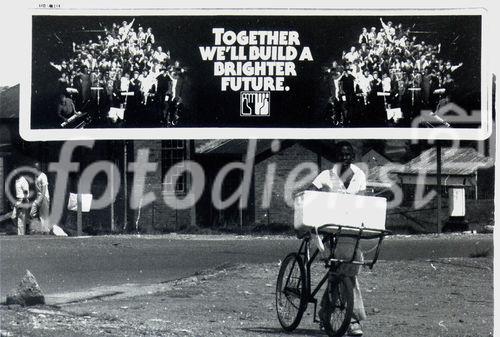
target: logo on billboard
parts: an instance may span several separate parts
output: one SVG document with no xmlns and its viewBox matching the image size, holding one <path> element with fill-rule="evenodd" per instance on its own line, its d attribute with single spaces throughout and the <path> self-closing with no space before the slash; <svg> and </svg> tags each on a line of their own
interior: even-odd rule
<svg viewBox="0 0 500 337">
<path fill-rule="evenodd" d="M 240 94 L 240 116 L 246 117 L 261 116 L 270 116 L 270 91 L 241 91 Z"/>
</svg>

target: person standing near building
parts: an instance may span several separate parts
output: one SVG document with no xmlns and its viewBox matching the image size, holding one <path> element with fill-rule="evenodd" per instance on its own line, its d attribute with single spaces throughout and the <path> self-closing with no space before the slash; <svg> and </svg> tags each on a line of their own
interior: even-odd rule
<svg viewBox="0 0 500 337">
<path fill-rule="evenodd" d="M 21 175 L 15 180 L 15 185 L 16 201 L 13 207 L 11 219 L 15 222 L 14 223 L 17 228 L 17 235 L 25 235 L 27 228 L 26 229 L 28 211 L 29 185 L 28 181 L 25 176 Z"/>
<path fill-rule="evenodd" d="M 48 188 L 48 179 L 45 173 L 42 172 L 40 163 L 36 162 L 34 165 L 36 172 L 35 186 L 36 192 L 36 198 L 32 205 L 30 214 L 32 218 L 38 218 L 40 221 L 41 232 L 48 232 L 52 229 L 49 223 L 50 205 L 50 198 Z"/>
<path fill-rule="evenodd" d="M 366 175 L 361 169 L 352 163 L 354 156 L 354 151 L 352 145 L 348 142 L 342 141 L 337 144 L 337 162 L 332 169 L 323 171 L 315 178 L 310 189 L 322 191 L 350 194 L 364 194 L 366 187 Z M 361 336 L 363 333 L 361 328 L 360 321 L 365 320 L 366 316 L 360 288 L 357 276 L 359 272 L 360 265 L 343 265 L 341 272 L 351 278 L 353 286 L 353 297 L 354 303 L 352 319 L 347 334 L 351 336 Z M 344 237 L 338 241 L 335 251 L 336 258 L 347 259 L 352 257 L 356 239 L 352 238 Z M 323 319 L 326 312 L 324 308 L 329 302 L 326 290 L 321 301 L 321 307 L 318 315 Z M 359 247 L 355 253 L 355 260 L 359 261 L 363 261 L 363 255 Z"/>
</svg>

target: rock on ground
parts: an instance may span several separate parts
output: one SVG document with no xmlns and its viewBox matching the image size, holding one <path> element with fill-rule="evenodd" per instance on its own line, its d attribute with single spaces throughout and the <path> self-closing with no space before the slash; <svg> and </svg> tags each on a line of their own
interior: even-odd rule
<svg viewBox="0 0 500 337">
<path fill-rule="evenodd" d="M 45 299 L 41 289 L 33 274 L 28 270 L 27 270 L 25 275 L 21 281 L 18 286 L 12 293 L 7 296 L 6 303 L 8 305 L 14 304 L 18 304 L 23 306 L 27 306 L 41 304 L 45 304 Z"/>
</svg>

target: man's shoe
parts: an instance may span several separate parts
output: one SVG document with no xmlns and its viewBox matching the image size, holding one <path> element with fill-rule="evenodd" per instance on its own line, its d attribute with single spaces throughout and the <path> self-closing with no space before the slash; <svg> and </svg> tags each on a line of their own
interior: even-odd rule
<svg viewBox="0 0 500 337">
<path fill-rule="evenodd" d="M 348 330 L 347 333 L 348 336 L 362 336 L 363 334 L 363 330 L 362 332 L 361 325 L 357 322 L 352 322 L 350 325 Z"/>
</svg>

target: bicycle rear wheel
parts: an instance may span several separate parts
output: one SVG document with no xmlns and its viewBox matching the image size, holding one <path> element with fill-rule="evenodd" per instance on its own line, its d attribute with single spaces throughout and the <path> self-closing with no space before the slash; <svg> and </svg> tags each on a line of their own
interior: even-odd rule
<svg viewBox="0 0 500 337">
<path fill-rule="evenodd" d="M 276 308 L 279 321 L 285 331 L 293 331 L 299 324 L 303 314 L 307 307 L 306 286 L 306 279 L 304 263 L 297 253 L 291 253 L 283 260 L 278 276 L 276 288 Z"/>
<path fill-rule="evenodd" d="M 325 308 L 324 307 L 325 313 L 321 319 L 326 332 L 331 337 L 340 337 L 345 334 L 350 324 L 353 311 L 353 286 L 351 280 L 347 277 L 339 277 L 329 281 L 327 289 L 329 293 L 328 302 Z"/>
</svg>

